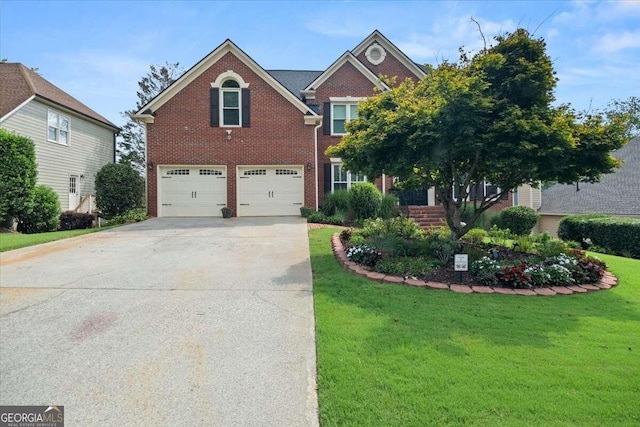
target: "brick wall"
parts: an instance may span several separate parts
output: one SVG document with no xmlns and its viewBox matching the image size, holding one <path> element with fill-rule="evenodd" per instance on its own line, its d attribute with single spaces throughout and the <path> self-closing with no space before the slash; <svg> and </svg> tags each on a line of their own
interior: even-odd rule
<svg viewBox="0 0 640 427">
<path fill-rule="evenodd" d="M 316 88 L 316 98 L 314 102 L 320 106 L 320 114 L 327 118 L 323 108 L 323 104 L 330 101 L 330 97 L 369 97 L 375 94 L 374 89 L 374 84 L 351 64 L 347 62 L 330 76 L 320 87 Z M 365 65 L 375 67 L 371 70 L 376 74 L 397 75 L 402 79 L 414 75 L 400 62 L 388 52 L 385 59 L 379 66 L 373 66 L 368 61 L 363 53 L 358 57 Z M 330 162 L 330 158 L 324 154 L 329 145 L 336 145 L 341 141 L 341 136 L 324 135 L 321 128 L 318 135 L 319 157 L 319 201 L 321 205 L 324 197 L 324 169 L 322 165 Z M 386 177 L 385 188 L 387 192 L 393 183 L 392 177 Z M 375 183 L 382 191 L 382 179 L 378 178 Z"/>
<path fill-rule="evenodd" d="M 392 56 L 390 51 L 386 49 L 386 56 L 383 62 L 377 65 L 370 63 L 366 56 L 366 50 L 372 43 L 366 47 L 357 57 L 363 64 L 377 76 L 381 75 L 390 77 L 397 76 L 396 83 L 400 83 L 406 79 L 410 78 L 417 82 L 417 77 L 398 60 Z"/>
<path fill-rule="evenodd" d="M 314 126 L 304 124 L 304 114 L 231 53 L 228 53 L 156 111 L 155 123 L 147 125 L 148 139 L 148 160 L 156 165 L 227 165 L 227 204 L 237 213 L 236 196 L 236 165 L 305 165 L 314 161 Z M 210 87 L 218 75 L 229 70 L 239 74 L 249 85 L 251 92 L 251 128 L 210 127 Z M 157 169 L 148 171 L 148 210 L 150 215 L 157 216 Z M 315 202 L 314 172 L 304 169 L 305 206 L 313 206 Z M 231 140 L 227 140 L 227 129 L 232 129 Z"/>
</svg>

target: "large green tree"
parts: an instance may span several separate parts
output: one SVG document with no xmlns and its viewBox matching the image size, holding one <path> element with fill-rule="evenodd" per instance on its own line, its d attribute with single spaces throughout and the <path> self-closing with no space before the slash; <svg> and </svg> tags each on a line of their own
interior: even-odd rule
<svg viewBox="0 0 640 427">
<path fill-rule="evenodd" d="M 12 133 L 0 128 L 0 223 L 12 222 L 13 218 L 25 210 L 29 203 L 32 191 L 36 183 L 37 169 L 34 143 L 28 138 Z"/>
<path fill-rule="evenodd" d="M 172 83 L 184 72 L 178 63 L 167 63 L 163 65 L 151 65 L 149 71 L 138 83 L 139 89 L 137 92 L 138 99 L 135 110 L 130 110 L 120 113 L 125 120 L 125 124 L 122 126 L 118 142 L 117 151 L 119 162 L 129 164 L 140 173 L 144 175 L 145 167 L 145 142 L 144 127 L 139 123 L 130 117 Z"/>
<path fill-rule="evenodd" d="M 625 127 L 622 119 L 613 117 L 609 120 L 600 115 L 580 115 L 567 106 L 553 107 L 554 91 L 557 80 L 543 39 L 532 39 L 526 30 L 521 29 L 496 38 L 496 44 L 470 57 L 463 53 L 458 63 L 443 63 L 430 69 L 426 77 L 417 83 L 407 80 L 360 103 L 358 119 L 347 124 L 348 133 L 339 144 L 328 149 L 327 155 L 341 157 L 348 169 L 376 177 L 384 173 L 402 178 L 401 187 L 434 187 L 445 210 L 447 223 L 455 240 L 465 234 L 482 212 L 494 205 L 511 190 L 523 184 L 537 185 L 545 181 L 572 182 L 581 181 L 597 181 L 602 174 L 609 173 L 620 163 L 609 153 L 625 143 Z M 475 191 L 480 183 L 487 181 L 498 187 L 499 191 L 487 193 Z M 470 203 L 475 209 L 468 224 L 461 223 L 461 216 Z"/>
<path fill-rule="evenodd" d="M 606 117 L 612 118 L 616 117 L 626 120 L 630 136 L 635 137 L 640 136 L 640 97 L 636 96 L 630 96 L 629 98 L 622 100 L 615 99 L 610 102 L 605 110 Z"/>
</svg>

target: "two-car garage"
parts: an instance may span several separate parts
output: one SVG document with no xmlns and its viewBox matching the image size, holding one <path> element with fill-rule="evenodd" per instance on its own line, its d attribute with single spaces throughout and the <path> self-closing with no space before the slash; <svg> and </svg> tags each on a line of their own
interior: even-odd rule
<svg viewBox="0 0 640 427">
<path fill-rule="evenodd" d="M 229 184 L 227 166 L 163 166 L 159 168 L 158 181 L 158 215 L 163 217 L 172 216 L 221 216 L 221 208 L 227 205 L 227 192 Z M 237 216 L 273 216 L 300 215 L 300 208 L 304 202 L 304 179 L 302 166 L 281 165 L 257 166 L 237 166 L 236 171 L 236 184 Z"/>
</svg>

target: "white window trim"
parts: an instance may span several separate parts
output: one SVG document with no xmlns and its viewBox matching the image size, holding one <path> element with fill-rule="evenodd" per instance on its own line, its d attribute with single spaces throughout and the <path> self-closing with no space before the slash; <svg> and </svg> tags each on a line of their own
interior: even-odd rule
<svg viewBox="0 0 640 427">
<path fill-rule="evenodd" d="M 332 100 L 331 105 L 331 114 L 330 118 L 331 122 L 331 135 L 346 135 L 347 132 L 342 133 L 338 133 L 334 131 L 334 124 L 335 118 L 334 111 L 334 107 L 338 105 L 342 105 L 346 106 L 345 119 L 345 125 L 352 120 L 351 116 L 351 110 L 349 107 L 353 105 L 358 105 L 357 101 L 353 101 L 335 102 L 335 104 Z"/>
<path fill-rule="evenodd" d="M 486 180 L 482 180 L 483 188 L 483 198 L 486 198 L 487 188 L 492 185 L 494 185 L 492 183 Z M 455 186 L 452 190 L 452 198 L 453 200 L 457 200 L 457 198 L 455 192 Z M 500 193 L 502 191 L 500 187 L 496 186 L 496 195 Z M 474 201 L 470 198 L 470 194 L 468 194 L 466 200 L 464 200 L 468 202 L 470 201 Z"/>
<path fill-rule="evenodd" d="M 369 46 L 366 51 L 365 54 L 366 57 L 369 62 L 374 65 L 378 65 L 383 62 L 386 57 L 386 53 L 385 49 L 376 42 L 375 42 Z M 374 50 L 378 50 L 381 56 L 377 59 L 373 59 L 372 57 L 372 53 Z"/>
<path fill-rule="evenodd" d="M 242 89 L 249 88 L 249 83 L 245 82 L 243 78 L 238 74 L 231 70 L 229 70 L 218 75 L 215 81 L 211 83 L 211 88 L 215 88 L 219 89 L 219 119 L 220 127 L 238 128 L 242 127 Z M 224 92 L 229 92 L 234 91 L 238 93 L 239 125 L 229 125 L 224 123 Z M 239 88 L 223 88 L 222 85 L 229 80 L 233 80 L 239 84 Z"/>
<path fill-rule="evenodd" d="M 51 142 L 65 146 L 68 146 L 70 142 L 70 128 L 71 126 L 69 117 L 55 110 L 47 109 L 46 130 L 46 138 L 48 142 Z M 56 135 L 56 139 L 49 139 L 49 114 L 54 113 L 57 117 Z M 67 142 L 60 142 L 60 134 L 61 122 L 63 119 L 67 121 Z"/>
<path fill-rule="evenodd" d="M 219 119 L 220 127 L 235 127 L 237 128 L 242 127 L 242 88 L 225 88 L 221 87 L 219 90 L 219 115 Z M 224 114 L 225 110 L 224 101 L 224 94 L 231 92 L 237 93 L 238 99 L 238 124 L 226 124 L 224 121 Z M 227 81 L 232 79 L 228 79 Z"/>
<path fill-rule="evenodd" d="M 335 170 L 335 166 L 343 166 L 342 161 L 335 161 L 334 162 L 332 158 L 331 169 L 331 192 L 340 191 L 335 188 L 336 181 Z M 346 190 L 349 190 L 354 183 L 368 182 L 368 179 L 366 175 L 362 175 L 364 179 L 363 181 L 352 181 L 352 173 L 348 171 L 346 173 Z M 344 181 L 338 181 L 338 183 L 344 183 Z"/>
</svg>

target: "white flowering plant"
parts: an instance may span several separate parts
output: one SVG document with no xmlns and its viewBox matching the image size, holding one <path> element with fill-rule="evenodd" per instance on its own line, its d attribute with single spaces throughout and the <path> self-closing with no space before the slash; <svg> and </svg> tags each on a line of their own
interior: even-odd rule
<svg viewBox="0 0 640 427">
<path fill-rule="evenodd" d="M 377 262 L 381 259 L 382 253 L 378 250 L 366 244 L 351 246 L 347 251 L 347 257 L 352 261 L 358 264 L 371 267 L 375 266 Z"/>
</svg>

